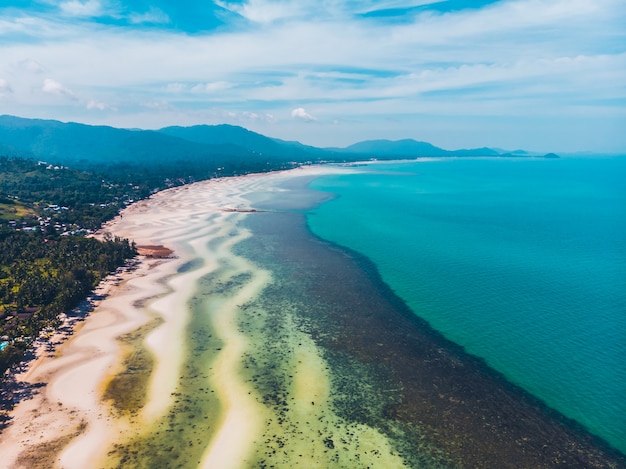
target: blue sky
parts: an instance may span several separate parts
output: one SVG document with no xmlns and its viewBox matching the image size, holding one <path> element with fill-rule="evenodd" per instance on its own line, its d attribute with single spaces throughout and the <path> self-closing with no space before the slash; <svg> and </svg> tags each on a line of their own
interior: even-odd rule
<svg viewBox="0 0 626 469">
<path fill-rule="evenodd" d="M 136 128 L 225 123 L 239 125 L 270 136 L 321 146 L 344 146 L 361 140 L 413 138 L 451 149 L 483 146 L 540 151 L 626 152 L 626 2 L 622 0 L 380 0 L 3 0 L 0 6 L 0 114 Z"/>
</svg>

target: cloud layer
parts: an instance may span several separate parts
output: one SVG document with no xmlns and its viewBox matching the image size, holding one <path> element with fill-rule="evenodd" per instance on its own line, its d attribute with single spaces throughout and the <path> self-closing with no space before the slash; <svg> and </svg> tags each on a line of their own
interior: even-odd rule
<svg viewBox="0 0 626 469">
<path fill-rule="evenodd" d="M 147 9 L 144 2 L 102 0 L 34 1 L 27 10 L 16 0 L 8 0 L 8 5 L 0 8 L 0 113 L 134 127 L 152 128 L 174 124 L 233 122 L 270 135 L 317 145 L 344 145 L 368 138 L 418 138 L 449 148 L 489 145 L 510 148 L 567 151 L 585 150 L 626 151 L 626 29 L 626 4 L 621 0 L 576 0 L 426 1 L 274 0 L 154 2 Z"/>
</svg>

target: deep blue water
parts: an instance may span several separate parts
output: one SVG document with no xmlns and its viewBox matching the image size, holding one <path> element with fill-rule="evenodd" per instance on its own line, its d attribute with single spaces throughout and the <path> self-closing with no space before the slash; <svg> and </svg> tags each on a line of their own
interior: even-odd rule
<svg viewBox="0 0 626 469">
<path fill-rule="evenodd" d="M 363 172 L 322 177 L 311 184 L 313 189 L 334 193 L 337 197 L 307 213 L 309 226 L 317 236 L 360 252 L 377 265 L 384 280 L 416 313 L 451 340 L 465 347 L 468 352 L 484 358 L 490 366 L 567 416 L 573 418 L 626 453 L 626 237 L 626 157 L 560 159 L 445 159 L 406 163 L 377 163 L 359 168 Z"/>
</svg>

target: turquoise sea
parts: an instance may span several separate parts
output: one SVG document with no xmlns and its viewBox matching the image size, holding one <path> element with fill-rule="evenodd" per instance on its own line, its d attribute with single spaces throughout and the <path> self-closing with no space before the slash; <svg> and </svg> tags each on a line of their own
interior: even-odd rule
<svg viewBox="0 0 626 469">
<path fill-rule="evenodd" d="M 364 255 L 376 265 L 384 281 L 413 311 L 446 337 L 482 359 L 508 379 L 626 453 L 626 203 L 626 157 L 546 159 L 447 159 L 376 163 L 358 167 L 359 172 L 320 177 L 311 183 L 313 189 L 333 194 L 332 199 L 306 213 L 310 230 L 321 238 Z"/>
</svg>

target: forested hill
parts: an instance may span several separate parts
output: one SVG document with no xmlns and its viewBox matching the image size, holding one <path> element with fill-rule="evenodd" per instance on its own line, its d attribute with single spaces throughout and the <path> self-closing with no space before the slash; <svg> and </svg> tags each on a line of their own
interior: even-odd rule
<svg viewBox="0 0 626 469">
<path fill-rule="evenodd" d="M 23 157 L 86 170 L 104 172 L 118 177 L 136 174 L 139 169 L 143 177 L 155 181 L 166 173 L 168 178 L 201 179 L 224 175 L 258 172 L 291 167 L 308 162 L 332 161 L 337 162 L 377 159 L 405 159 L 436 156 L 515 156 L 504 151 L 487 148 L 446 150 L 427 143 L 408 139 L 396 141 L 380 140 L 361 142 L 345 148 L 319 148 L 272 138 L 232 125 L 201 125 L 189 127 L 168 127 L 158 130 L 133 130 L 36 119 L 27 119 L 5 115 L 0 117 L 0 155 Z"/>
<path fill-rule="evenodd" d="M 13 156 L 44 161 L 73 168 L 103 173 L 119 178 L 134 175 L 139 171 L 144 179 L 156 184 L 165 177 L 172 179 L 180 178 L 197 180 L 220 176 L 288 168 L 309 161 L 319 161 L 334 154 L 302 145 L 277 141 L 235 126 L 199 126 L 195 128 L 166 128 L 161 131 L 120 129 L 106 126 L 98 126 L 33 119 L 25 119 L 9 116 L 0 116 L 0 155 Z"/>
</svg>

